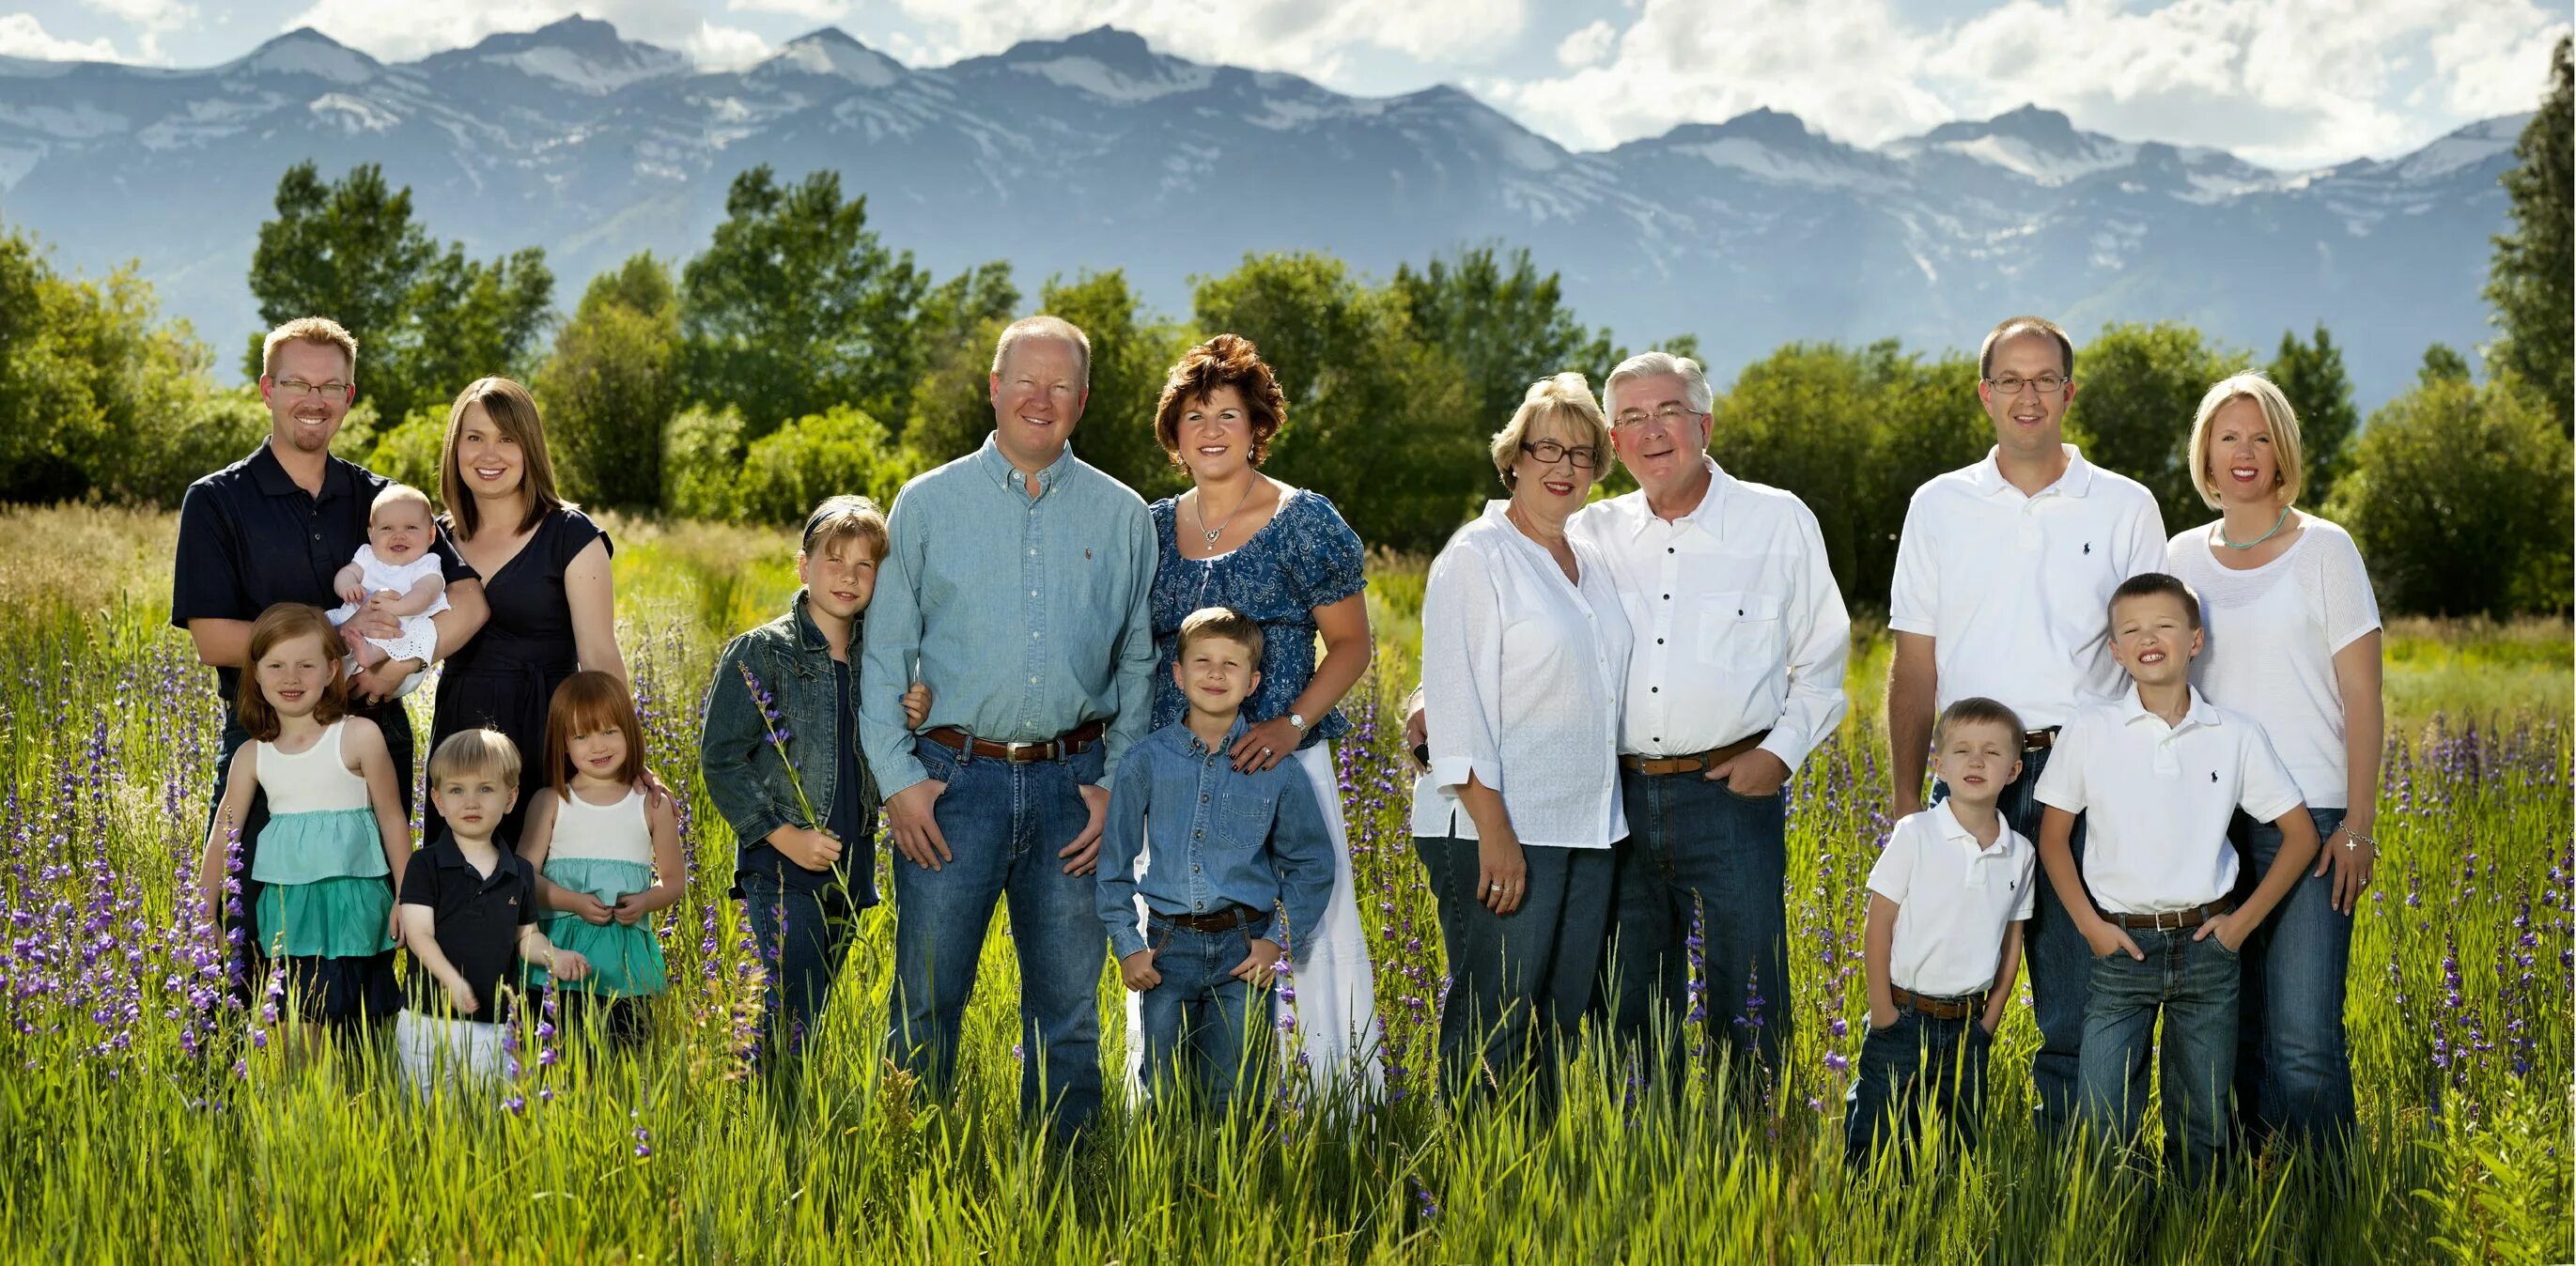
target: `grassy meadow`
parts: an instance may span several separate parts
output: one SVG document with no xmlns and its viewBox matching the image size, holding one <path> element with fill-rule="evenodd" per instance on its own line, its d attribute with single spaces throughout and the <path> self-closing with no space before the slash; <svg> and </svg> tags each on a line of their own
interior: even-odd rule
<svg viewBox="0 0 2576 1266">
<path fill-rule="evenodd" d="M 1391 1095 L 1356 1118 L 1281 1106 L 1215 1123 L 1105 1110 L 1093 1138 L 1069 1152 L 1041 1146 L 1016 1126 L 1015 969 L 1001 919 L 989 940 L 955 1100 L 931 1101 L 881 1056 L 893 909 L 870 911 L 840 989 L 801 1062 L 773 1066 L 758 1047 L 759 967 L 725 888 L 733 842 L 700 790 L 693 759 L 699 702 L 724 635 L 777 612 L 794 586 L 787 534 L 614 519 L 621 630 L 657 772 L 682 797 L 692 893 L 662 918 L 672 982 L 646 1055 L 600 1059 L 530 1023 L 514 1036 L 518 1081 L 477 1100 L 419 1109 L 398 1096 L 384 1047 L 363 1040 L 316 1053 L 255 981 L 249 1007 L 227 1005 L 217 935 L 178 893 L 199 848 L 219 716 L 210 677 L 166 623 L 172 517 L 95 509 L 0 510 L 0 921 L 0 1253 L 24 1261 L 1011 1261 L 1120 1262 L 2561 1261 L 2571 1258 L 2571 964 L 2576 962 L 2576 855 L 2571 855 L 2570 633 L 2565 623 L 2392 623 L 2388 655 L 2391 719 L 2379 879 L 2357 915 L 2348 1013 L 2363 1136 L 2349 1157 L 2240 1156 L 2215 1184 L 2192 1188 L 2041 1147 L 2024 1113 L 2034 1032 L 2025 1006 L 2009 1011 L 1989 1080 L 1999 1104 L 1982 1150 L 1849 1176 L 1840 1165 L 1840 1109 L 1865 1010 L 1858 958 L 1865 872 L 1888 828 L 1879 700 L 1886 644 L 1866 629 L 1852 670 L 1853 717 L 1796 781 L 1790 819 L 1794 1042 L 1787 1077 L 1767 1104 L 1729 1103 L 1705 1076 L 1640 1095 L 1585 1056 L 1557 1114 L 1503 1108 L 1456 1119 L 1426 1090 L 1442 969 L 1431 905 L 1403 827 L 1409 789 L 1386 702 L 1412 679 L 1422 560 L 1380 559 L 1370 586 L 1380 668 L 1348 705 L 1361 728 L 1339 751 L 1363 916 L 1373 933 Z M 1115 1083 L 1125 1024 L 1114 967 L 1102 984 L 1104 1050 Z M 429 691 L 412 703 L 425 737 Z"/>
</svg>

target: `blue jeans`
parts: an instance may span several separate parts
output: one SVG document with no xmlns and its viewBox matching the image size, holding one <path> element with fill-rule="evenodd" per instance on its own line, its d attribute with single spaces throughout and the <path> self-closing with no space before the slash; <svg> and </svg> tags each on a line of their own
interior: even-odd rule
<svg viewBox="0 0 2576 1266">
<path fill-rule="evenodd" d="M 896 854 L 891 863 L 897 915 L 895 985 L 890 998 L 890 1048 L 904 1067 L 941 1094 L 953 1085 L 962 1023 L 996 900 L 1005 901 L 1020 973 L 1022 1113 L 1070 1136 L 1084 1127 L 1101 1102 L 1098 987 L 1106 952 L 1106 932 L 1096 910 L 1094 875 L 1067 875 L 1059 851 L 1070 844 L 1089 820 L 1077 787 L 1101 779 L 1106 756 L 1100 745 L 1061 760 L 1013 763 L 991 758 L 967 758 L 926 738 L 914 746 L 931 779 L 947 784 L 933 812 L 953 858 L 935 872 Z"/>
<path fill-rule="evenodd" d="M 2079 1075 L 2079 1118 L 2099 1143 L 2124 1144 L 2136 1133 L 2148 1100 L 2151 1054 L 2161 1054 L 2162 1108 L 2168 1164 L 2188 1175 L 2211 1173 L 2220 1150 L 2227 1097 L 2235 1076 L 2241 959 L 2214 935 L 2195 941 L 2197 928 L 2173 930 L 2127 929 L 2145 959 L 2133 960 L 2124 949 L 2092 960 Z M 2164 1028 L 2159 1043 L 2156 1023 L 2161 1013 Z"/>
<path fill-rule="evenodd" d="M 2037 887 L 2033 915 L 2025 929 L 2025 960 L 2032 996 L 2033 1017 L 2042 1039 L 2033 1057 L 2032 1078 L 2038 1101 L 2035 1118 L 2044 1136 L 2054 1138 L 2076 1119 L 2081 1050 L 2086 1030 L 2091 951 L 2042 866 L 2034 878 Z M 2035 799 L 2036 786 L 2052 752 L 2046 749 L 2023 752 L 2023 773 L 2000 795 L 1998 808 L 2006 822 L 2036 848 L 2045 807 Z M 2084 857 L 2085 819 L 2077 815 L 2070 838 L 2070 850 L 2080 876 Z M 1947 798 L 1946 785 L 1935 781 L 1934 801 Z"/>
<path fill-rule="evenodd" d="M 1687 938 L 1696 905 L 1701 916 L 1706 994 L 1702 1018 L 1709 1044 L 1733 1041 L 1741 1067 L 1750 1059 L 1773 1071 L 1792 1036 L 1785 907 L 1785 794 L 1748 798 L 1695 773 L 1657 776 L 1622 769 L 1621 789 L 1631 836 L 1613 846 L 1615 931 L 1611 953 L 1614 1027 L 1622 1042 L 1649 1040 L 1664 1012 L 1672 1039 L 1654 1062 L 1668 1074 L 1678 1073 L 1696 1036 L 1683 1033 L 1689 1007 Z"/>
<path fill-rule="evenodd" d="M 1143 929 L 1162 982 L 1139 997 L 1145 1056 L 1143 1078 L 1149 1099 L 1168 1093 L 1185 1099 L 1180 1080 L 1194 1073 L 1202 1101 L 1213 1113 L 1224 1114 L 1238 1099 L 1256 1103 L 1266 1087 L 1271 1039 L 1269 994 L 1230 974 L 1247 959 L 1252 938 L 1269 936 L 1272 914 L 1224 931 L 1207 932 L 1178 927 L 1153 914 Z"/>
<path fill-rule="evenodd" d="M 1593 1006 L 1610 923 L 1613 869 L 1610 849 L 1525 846 L 1527 896 L 1511 915 L 1497 915 L 1479 900 L 1479 841 L 1417 836 L 1414 841 L 1436 902 L 1451 981 L 1440 1014 L 1439 1045 L 1447 1090 L 1453 1103 L 1464 1103 L 1477 1089 L 1498 1089 L 1532 1064 L 1541 1104 L 1553 1103 L 1560 1062 L 1571 1059 L 1582 1016 Z"/>
<path fill-rule="evenodd" d="M 768 1017 L 768 1050 L 784 1056 L 800 1051 L 828 1000 L 856 932 L 856 914 L 840 888 L 814 889 L 780 881 L 774 873 L 744 869 L 735 880 L 743 896 L 747 924 L 767 975 L 764 1006 Z"/>
<path fill-rule="evenodd" d="M 1918 1113 L 1927 1099 L 1968 1148 L 1975 1146 L 1982 1107 L 1985 1068 L 1992 1040 L 1977 1014 L 1941 1020 L 1900 1004 L 1895 1021 L 1888 1028 L 1868 1030 L 1848 1095 L 1845 1123 L 1847 1165 L 1865 1169 L 1875 1149 L 1889 1141 L 1903 1147 L 1913 1137 Z"/>
<path fill-rule="evenodd" d="M 2332 1144 L 2355 1130 L 2356 1108 L 2343 1016 L 2353 919 L 2332 907 L 2333 874 L 2301 876 L 2265 922 L 2252 931 L 2242 948 L 2243 974 L 2235 1079 L 2239 1123 L 2249 1143 L 2258 1147 L 2275 1133 L 2301 1144 Z M 2240 896 L 2253 891 L 2278 855 L 2283 835 L 2272 823 L 2259 823 L 2240 813 L 2233 826 L 2240 853 Z M 2310 808 L 2320 840 L 2331 837 L 2346 815 L 2341 808 Z"/>
</svg>

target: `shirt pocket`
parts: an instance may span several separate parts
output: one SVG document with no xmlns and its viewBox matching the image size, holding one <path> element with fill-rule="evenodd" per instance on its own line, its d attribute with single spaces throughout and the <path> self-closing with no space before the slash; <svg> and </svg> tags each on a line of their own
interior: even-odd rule
<svg viewBox="0 0 2576 1266">
<path fill-rule="evenodd" d="M 1219 798 L 1218 835 L 1225 846 L 1237 848 L 1257 848 L 1266 842 L 1273 814 L 1274 798 L 1269 794 L 1253 789 L 1226 790 Z"/>
<path fill-rule="evenodd" d="M 1783 642 L 1783 601 L 1776 595 L 1745 591 L 1713 594 L 1703 599 L 1697 636 L 1701 662 L 1730 670 L 1757 671 L 1769 669 L 1780 661 Z"/>
</svg>

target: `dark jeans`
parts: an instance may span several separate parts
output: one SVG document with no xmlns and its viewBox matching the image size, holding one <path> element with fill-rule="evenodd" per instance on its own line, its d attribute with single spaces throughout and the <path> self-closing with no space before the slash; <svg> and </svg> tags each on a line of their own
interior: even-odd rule
<svg viewBox="0 0 2576 1266">
<path fill-rule="evenodd" d="M 2060 900 L 2043 866 L 2033 878 L 2037 886 L 2033 915 L 2025 930 L 2025 960 L 2032 996 L 2033 1017 L 2042 1039 L 2033 1059 L 2032 1078 L 2038 1101 L 2035 1118 L 2044 1136 L 2056 1137 L 2076 1119 L 2080 1055 L 2086 1026 L 2091 950 Z M 2035 788 L 2052 752 L 2045 749 L 2022 753 L 2022 775 L 2002 791 L 1998 807 L 2006 822 L 2036 848 L 2044 807 L 2035 798 Z M 2077 815 L 2070 838 L 2070 850 L 2080 876 L 2084 857 L 2085 818 Z M 1947 798 L 1947 786 L 1935 781 L 1934 801 Z"/>
<path fill-rule="evenodd" d="M 2162 1086 L 2161 1102 L 2168 1164 L 2187 1175 L 2211 1173 L 2221 1148 L 2226 1099 L 2235 1076 L 2241 959 L 2214 935 L 2195 941 L 2194 929 L 2126 929 L 2145 957 L 2134 961 L 2123 949 L 2093 960 L 2079 1075 L 2079 1117 L 2097 1143 L 2124 1144 L 2135 1135 L 2149 1099 L 2150 1055 L 2160 1055 Z"/>
<path fill-rule="evenodd" d="M 1926 1101 L 1967 1148 L 1976 1144 L 1982 1108 L 1985 1069 L 1992 1040 L 1975 1013 L 1956 1019 L 1939 1019 L 1901 1005 L 1891 1026 L 1867 1031 L 1848 1097 L 1845 1124 L 1847 1165 L 1865 1169 L 1874 1151 L 1884 1143 L 1909 1144 Z"/>
<path fill-rule="evenodd" d="M 1156 915 L 1148 917 L 1144 931 L 1162 982 L 1141 995 L 1139 1013 L 1145 1050 L 1143 1080 L 1149 1099 L 1167 1093 L 1186 1100 L 1182 1079 L 1195 1076 L 1201 1103 L 1222 1115 L 1239 1099 L 1256 1103 L 1266 1089 L 1271 1038 L 1269 994 L 1230 974 L 1248 958 L 1252 938 L 1269 936 L 1272 914 L 1233 929 L 1211 932 L 1180 928 Z"/>
<path fill-rule="evenodd" d="M 1463 1104 L 1478 1087 L 1491 1090 L 1504 1086 L 1526 1066 L 1534 1064 L 1541 1104 L 1553 1103 L 1560 1059 L 1570 1059 L 1582 1017 L 1593 1005 L 1610 922 L 1614 865 L 1610 849 L 1523 846 L 1528 872 L 1526 897 L 1514 914 L 1498 916 L 1479 900 L 1479 842 L 1474 840 L 1417 836 L 1414 842 L 1436 901 L 1451 978 L 1440 1016 L 1439 1043 L 1446 1087 L 1453 1103 Z"/>
<path fill-rule="evenodd" d="M 1774 1071 L 1792 1036 L 1785 901 L 1785 794 L 1747 798 L 1696 773 L 1657 776 L 1622 770 L 1621 788 L 1631 836 L 1613 846 L 1615 931 L 1611 954 L 1614 1026 L 1622 1042 L 1650 1041 L 1659 1028 L 1669 1039 L 1652 1062 L 1677 1075 L 1699 1035 L 1687 1033 L 1689 956 L 1686 945 L 1696 907 L 1700 916 L 1706 996 L 1700 1021 L 1710 1045 L 1733 1041 L 1739 1063 Z"/>
<path fill-rule="evenodd" d="M 785 1056 L 800 1051 L 816 1025 L 853 942 L 857 924 L 856 913 L 840 888 L 813 889 L 782 881 L 773 873 L 748 870 L 737 873 L 736 885 L 742 893 L 749 928 L 767 974 L 765 1001 L 768 1023 L 768 1050 Z"/>
<path fill-rule="evenodd" d="M 2277 1133 L 2298 1144 L 2332 1144 L 2349 1137 L 2355 1128 L 2356 1108 L 2343 1016 L 2353 919 L 2332 907 L 2333 874 L 2304 873 L 2265 922 L 2251 932 L 2241 950 L 2243 970 L 2235 1077 L 2238 1123 L 2249 1144 L 2258 1147 Z M 2237 814 L 2232 833 L 2240 852 L 2239 897 L 2252 893 L 2277 857 L 2283 838 L 2278 827 Z M 2310 808 L 2320 840 L 2331 837 L 2346 814 L 2342 808 Z"/>
<path fill-rule="evenodd" d="M 1102 777 L 1105 754 L 1099 745 L 1064 760 L 1014 763 L 988 758 L 965 760 L 948 748 L 921 738 L 914 747 L 931 778 L 947 784 L 933 811 L 953 858 L 937 872 L 896 855 L 892 862 L 897 914 L 895 984 L 890 1000 L 890 1046 L 903 1066 L 941 1093 L 953 1084 L 962 1023 L 996 900 L 1006 902 L 1021 981 L 1022 1112 L 1069 1136 L 1085 1126 L 1101 1102 L 1098 987 L 1106 951 L 1106 932 L 1095 907 L 1096 877 L 1067 875 L 1059 853 L 1088 823 L 1088 812 L 1076 788 Z"/>
</svg>

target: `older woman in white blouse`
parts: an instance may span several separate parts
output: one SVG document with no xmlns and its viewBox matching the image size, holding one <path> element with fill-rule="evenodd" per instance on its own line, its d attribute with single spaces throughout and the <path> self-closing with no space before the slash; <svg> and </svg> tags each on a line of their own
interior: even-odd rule
<svg viewBox="0 0 2576 1266">
<path fill-rule="evenodd" d="M 1490 451 L 1509 494 L 1457 532 L 1431 566 L 1424 598 L 1422 656 L 1431 769 L 1417 784 L 1413 814 L 1416 847 L 1436 898 L 1452 978 L 1440 1024 L 1441 1059 L 1453 1101 L 1477 1086 L 1500 1087 L 1538 1054 L 1534 1039 L 1570 1042 L 1593 996 L 1612 912 L 1613 843 L 1627 836 L 1616 765 L 1622 680 L 1630 653 L 1630 629 L 1608 567 L 1592 546 L 1568 538 L 1566 524 L 1611 456 L 1610 434 L 1581 374 L 1565 373 L 1534 384 Z M 1552 1097 L 1554 1057 L 1536 1060 L 1543 1098 Z"/>
<path fill-rule="evenodd" d="M 2294 507 L 2304 482 L 2298 419 L 2278 386 L 2250 372 L 2216 383 L 2200 403 L 2187 451 L 2195 486 L 2220 519 L 2171 538 L 2167 568 L 2194 588 L 2202 602 L 2208 648 L 2193 666 L 2194 682 L 2207 699 L 2257 720 L 2301 790 L 2323 844 L 2316 866 L 2244 945 L 2236 1100 L 2240 1121 L 2258 1141 L 2277 1132 L 2301 1142 L 2325 1142 L 2354 1130 L 2355 1102 L 2342 1018 L 2353 911 L 2375 868 L 2374 820 L 2384 726 L 2380 618 L 2361 556 L 2345 529 Z M 2282 843 L 2279 829 L 2238 815 L 2235 829 L 2247 876 L 2263 875 Z"/>
</svg>

